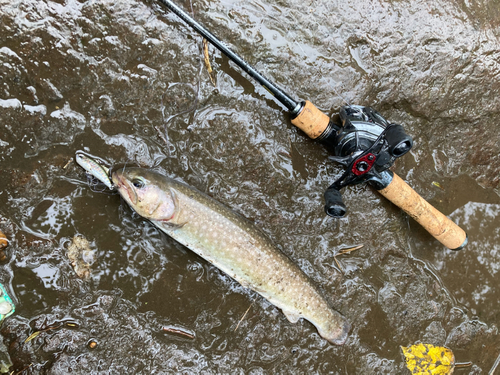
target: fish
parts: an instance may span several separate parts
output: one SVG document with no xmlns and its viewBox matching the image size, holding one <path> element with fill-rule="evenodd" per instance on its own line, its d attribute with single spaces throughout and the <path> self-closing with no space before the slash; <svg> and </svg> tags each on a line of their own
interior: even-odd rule
<svg viewBox="0 0 500 375">
<path fill-rule="evenodd" d="M 301 318 L 306 319 L 316 327 L 320 336 L 334 344 L 341 345 L 345 343 L 351 325 L 338 311 L 334 310 L 305 273 L 273 244 L 271 240 L 258 228 L 245 218 L 209 196 L 190 186 L 152 170 L 135 167 L 113 168 L 111 175 L 112 180 L 121 196 L 135 212 L 152 223 L 162 231 L 224 272 L 242 285 L 255 291 L 281 310 L 291 323 L 295 323 Z"/>
<path fill-rule="evenodd" d="M 114 190 L 113 184 L 109 177 L 109 169 L 106 167 L 100 164 L 95 160 L 82 151 L 77 151 L 75 155 L 75 160 L 85 171 L 93 176 L 106 185 L 109 189 Z"/>
</svg>

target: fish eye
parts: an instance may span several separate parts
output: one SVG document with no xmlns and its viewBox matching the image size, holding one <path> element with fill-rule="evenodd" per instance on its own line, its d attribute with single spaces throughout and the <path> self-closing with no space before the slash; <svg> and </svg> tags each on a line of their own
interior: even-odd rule
<svg viewBox="0 0 500 375">
<path fill-rule="evenodd" d="M 140 179 L 137 178 L 132 180 L 132 185 L 137 188 L 140 189 L 144 187 L 145 185 L 144 181 Z"/>
</svg>

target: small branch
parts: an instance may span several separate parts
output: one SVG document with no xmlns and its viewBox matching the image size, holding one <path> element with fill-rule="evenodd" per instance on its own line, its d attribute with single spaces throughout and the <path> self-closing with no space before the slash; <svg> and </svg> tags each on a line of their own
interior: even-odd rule
<svg viewBox="0 0 500 375">
<path fill-rule="evenodd" d="M 246 316 L 250 309 L 253 305 L 255 301 L 255 299 L 250 306 L 248 308 L 238 323 L 236 327 L 233 332 L 237 332 L 236 331 L 243 320 Z"/>
</svg>

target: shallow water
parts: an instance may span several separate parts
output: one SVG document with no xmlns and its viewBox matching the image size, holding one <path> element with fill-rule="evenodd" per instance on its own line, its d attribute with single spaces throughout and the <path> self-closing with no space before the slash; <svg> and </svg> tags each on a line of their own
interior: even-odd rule
<svg viewBox="0 0 500 375">
<path fill-rule="evenodd" d="M 349 215 L 337 220 L 324 216 L 322 194 L 342 169 L 327 160 L 328 152 L 292 126 L 284 109 L 211 47 L 210 52 L 217 87 L 213 86 L 204 67 L 200 37 L 154 1 L 0 1 L 0 229 L 12 240 L 6 251 L 8 260 L 0 265 L 0 282 L 8 288 L 16 304 L 16 313 L 2 324 L 2 334 L 16 371 L 28 373 L 283 373 L 400 374 L 406 371 L 400 347 L 420 341 L 450 347 L 459 362 L 472 362 L 472 366 L 454 373 L 487 374 L 500 352 L 499 314 L 500 231 L 499 163 L 500 75 L 500 18 L 497 1 L 464 2 L 392 1 L 209 1 L 192 2 L 194 15 L 256 68 L 296 98 L 308 99 L 325 112 L 334 116 L 345 102 L 373 106 L 389 120 L 403 124 L 416 143 L 412 151 L 397 162 L 394 170 L 425 198 L 467 230 L 470 243 L 461 253 L 446 250 L 417 224 L 365 184 L 342 191 Z M 289 323 L 280 311 L 158 231 L 127 208 L 117 196 L 91 190 L 82 170 L 71 160 L 80 148 L 115 164 L 131 164 L 155 168 L 200 189 L 252 220 L 321 287 L 336 309 L 350 320 L 353 328 L 346 344 L 338 348 L 323 341 L 309 322 Z M 87 238 L 96 254 L 89 281 L 78 279 L 68 259 L 66 247 L 77 233 Z M 24 345 L 24 340 L 33 332 L 67 320 L 60 328 L 46 330 Z M 360 244 L 365 247 L 348 255 L 333 257 L 342 249 Z M 170 326 L 194 334 L 194 339 L 167 331 Z M 96 340 L 97 348 L 89 349 L 88 340 Z M 186 10 L 190 3 L 178 2 Z"/>
</svg>

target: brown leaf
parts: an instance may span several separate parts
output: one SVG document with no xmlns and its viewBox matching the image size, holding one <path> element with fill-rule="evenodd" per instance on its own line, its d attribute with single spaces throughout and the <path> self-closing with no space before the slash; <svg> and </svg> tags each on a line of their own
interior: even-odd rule
<svg viewBox="0 0 500 375">
<path fill-rule="evenodd" d="M 4 233 L 0 230 L 0 249 L 3 249 L 7 247 L 9 243 L 9 241 Z"/>
<path fill-rule="evenodd" d="M 212 75 L 213 70 L 212 69 L 210 62 L 208 46 L 208 42 L 204 37 L 203 42 L 203 50 L 205 66 L 206 66 L 210 79 L 213 85 L 216 86 L 215 81 Z"/>
</svg>

